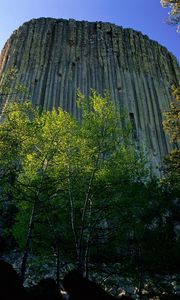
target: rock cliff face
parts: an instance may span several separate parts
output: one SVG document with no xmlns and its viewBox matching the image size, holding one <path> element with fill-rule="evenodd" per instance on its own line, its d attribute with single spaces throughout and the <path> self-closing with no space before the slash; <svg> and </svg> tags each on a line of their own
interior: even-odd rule
<svg viewBox="0 0 180 300">
<path fill-rule="evenodd" d="M 32 20 L 24 24 L 16 31 L 12 35 L 5 45 L 0 57 L 0 76 L 9 67 L 13 65 L 19 69 L 18 79 L 29 88 L 33 103 L 40 105 L 47 109 L 60 106 L 72 113 L 77 117 L 81 117 L 75 103 L 77 88 L 88 96 L 92 87 L 101 93 L 106 89 L 110 91 L 112 98 L 116 105 L 127 109 L 131 121 L 134 125 L 137 139 L 146 143 L 149 149 L 154 168 L 171 148 L 162 128 L 162 113 L 168 109 L 170 98 L 170 88 L 172 83 L 178 83 L 179 66 L 174 56 L 169 53 L 167 49 L 138 32 L 131 29 L 125 29 L 109 23 L 93 22 L 44 18 Z"/>
</svg>

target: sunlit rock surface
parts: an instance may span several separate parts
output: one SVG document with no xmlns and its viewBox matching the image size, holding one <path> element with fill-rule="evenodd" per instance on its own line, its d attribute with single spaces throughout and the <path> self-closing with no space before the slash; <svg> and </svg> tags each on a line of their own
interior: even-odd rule
<svg viewBox="0 0 180 300">
<path fill-rule="evenodd" d="M 160 166 L 160 162 L 172 147 L 164 133 L 162 125 L 163 112 L 168 110 L 171 98 L 170 89 L 173 83 L 178 84 L 179 67 L 175 57 L 168 50 L 139 32 L 129 29 L 125 29 L 109 23 L 43 18 L 32 20 L 22 25 L 19 29 L 15 31 L 5 45 L 0 57 L 0 76 L 10 66 L 16 66 L 19 70 L 18 79 L 28 87 L 30 91 L 32 102 L 42 106 L 46 109 L 61 106 L 79 119 L 81 113 L 77 108 L 75 99 L 78 87 L 87 97 L 92 87 L 102 94 L 104 90 L 109 90 L 113 100 L 117 106 L 127 109 L 131 121 L 134 127 L 135 137 L 140 143 L 145 143 L 149 149 L 153 167 Z"/>
</svg>

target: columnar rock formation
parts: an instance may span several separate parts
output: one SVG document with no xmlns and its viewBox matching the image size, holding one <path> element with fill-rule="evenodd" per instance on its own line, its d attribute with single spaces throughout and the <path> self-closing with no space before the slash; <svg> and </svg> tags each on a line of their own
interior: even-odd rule
<svg viewBox="0 0 180 300">
<path fill-rule="evenodd" d="M 32 20 L 24 24 L 16 31 L 12 35 L 5 45 L 0 57 L 0 75 L 12 65 L 18 67 L 18 79 L 29 88 L 33 103 L 40 105 L 47 109 L 60 106 L 79 117 L 79 112 L 76 106 L 76 93 L 78 88 L 88 96 L 92 87 L 101 93 L 105 90 L 109 90 L 113 100 L 117 106 L 127 109 L 130 119 L 135 126 L 137 139 L 146 143 L 149 148 L 154 167 L 158 164 L 171 147 L 162 129 L 162 112 L 167 111 L 171 97 L 170 88 L 172 83 L 178 83 L 179 68 L 175 57 L 168 52 L 166 48 L 151 40 L 146 36 L 131 29 L 125 29 L 109 23 L 93 22 L 45 18 Z"/>
</svg>

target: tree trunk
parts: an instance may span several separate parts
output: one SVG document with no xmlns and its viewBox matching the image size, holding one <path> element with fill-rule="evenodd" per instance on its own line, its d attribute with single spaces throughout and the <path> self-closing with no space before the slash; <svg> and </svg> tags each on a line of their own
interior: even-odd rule
<svg viewBox="0 0 180 300">
<path fill-rule="evenodd" d="M 30 250 L 30 246 L 32 238 L 32 234 L 34 225 L 34 218 L 36 210 L 37 202 L 38 198 L 36 197 L 34 201 L 33 208 L 32 206 L 31 216 L 29 222 L 27 237 L 26 242 L 24 253 L 22 258 L 21 269 L 21 278 L 22 282 L 24 282 L 25 274 L 26 273 L 27 261 L 29 254 Z"/>
<path fill-rule="evenodd" d="M 139 247 L 139 254 L 138 252 L 139 258 L 139 294 L 138 292 L 139 296 L 139 300 L 142 300 L 143 298 L 142 292 L 143 286 L 143 273 L 142 258 L 142 254 L 141 247 Z"/>
<path fill-rule="evenodd" d="M 59 245 L 57 245 L 57 255 L 56 270 L 56 282 L 59 290 L 60 286 L 60 272 L 59 274 L 60 266 L 60 252 Z"/>
</svg>

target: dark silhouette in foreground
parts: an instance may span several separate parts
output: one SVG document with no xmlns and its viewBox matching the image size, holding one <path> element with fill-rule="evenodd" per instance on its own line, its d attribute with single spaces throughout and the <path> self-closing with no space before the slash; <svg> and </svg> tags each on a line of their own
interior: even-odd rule
<svg viewBox="0 0 180 300">
<path fill-rule="evenodd" d="M 17 273 L 10 264 L 2 260 L 0 260 L 0 299 L 3 300 L 9 300 L 13 299 L 22 300 L 61 300 L 62 296 L 59 291 L 57 286 L 55 280 L 51 278 L 42 279 L 37 285 L 32 287 L 33 288 L 24 288 L 22 283 Z"/>
<path fill-rule="evenodd" d="M 33 288 L 28 289 L 28 299 L 31 300 L 59 300 L 63 299 L 62 296 L 59 291 L 56 283 L 54 279 L 50 278 L 44 278 L 46 279 L 42 279 L 37 285 L 32 287 Z"/>
<path fill-rule="evenodd" d="M 127 300 L 131 300 L 133 299 L 127 296 L 123 296 L 118 298 L 114 297 L 101 288 L 100 286 L 93 282 L 83 277 L 78 271 L 74 270 L 72 270 L 65 276 L 63 282 L 63 286 L 67 293 L 69 294 L 70 300 L 91 300 L 95 299 L 100 300 L 113 300 L 118 299 Z"/>
<path fill-rule="evenodd" d="M 26 299 L 26 292 L 17 273 L 10 264 L 2 260 L 0 260 L 0 299 L 2 300 L 17 299 L 19 300 L 24 299 L 22 300 Z"/>
<path fill-rule="evenodd" d="M 0 300 L 39 300 L 62 300 L 63 298 L 54 279 L 50 278 L 43 279 L 36 285 L 30 288 L 24 288 L 21 280 L 17 273 L 10 264 L 0 259 Z M 64 288 L 69 295 L 69 300 L 118 300 L 116 299 L 125 300 L 134 300 L 129 296 L 123 295 L 117 298 L 109 294 L 98 285 L 96 283 L 89 280 L 85 278 L 76 270 L 72 270 L 64 277 L 63 284 Z M 180 295 L 162 295 L 159 299 L 166 300 L 180 300 Z"/>
<path fill-rule="evenodd" d="M 132 300 L 134 299 L 129 296 L 123 295 L 118 298 L 121 300 Z"/>
</svg>

